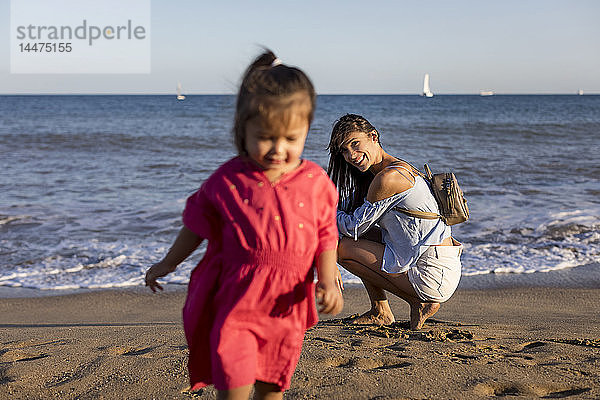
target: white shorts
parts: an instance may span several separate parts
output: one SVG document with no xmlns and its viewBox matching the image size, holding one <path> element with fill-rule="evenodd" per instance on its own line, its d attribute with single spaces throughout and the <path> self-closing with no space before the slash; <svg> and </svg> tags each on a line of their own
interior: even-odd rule
<svg viewBox="0 0 600 400">
<path fill-rule="evenodd" d="M 409 280 L 420 299 L 426 302 L 436 302 L 440 303 L 448 300 L 456 290 L 461 276 L 461 263 L 460 258 L 463 249 L 463 245 L 454 240 L 454 246 L 430 246 L 418 259 L 416 263 L 407 271 Z"/>
</svg>

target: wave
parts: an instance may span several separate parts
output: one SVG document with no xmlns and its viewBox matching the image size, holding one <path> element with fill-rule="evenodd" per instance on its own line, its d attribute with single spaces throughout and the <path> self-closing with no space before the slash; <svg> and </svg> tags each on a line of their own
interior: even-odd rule
<svg viewBox="0 0 600 400">
<path fill-rule="evenodd" d="M 463 257 L 463 275 L 467 276 L 494 273 L 522 273 L 545 272 L 575 267 L 596 262 L 600 257 L 600 221 L 598 217 L 581 211 L 553 213 L 552 219 L 535 225 L 508 227 L 504 229 L 493 229 L 459 238 L 465 246 Z M 4 265 L 0 269 L 0 286 L 20 287 L 57 290 L 67 289 L 124 287 L 142 285 L 146 269 L 165 254 L 171 244 L 164 241 L 152 241 L 147 244 L 140 244 L 138 240 L 104 242 L 92 240 L 82 242 L 72 239 L 65 239 L 52 246 L 47 246 L 40 257 L 23 260 L 13 267 Z M 192 259 L 181 265 L 176 272 L 163 279 L 164 283 L 187 284 L 192 268 L 203 254 L 204 245 Z M 350 283 L 360 283 L 359 279 L 345 271 L 341 271 L 344 281 Z"/>
<path fill-rule="evenodd" d="M 146 269 L 161 258 L 169 248 L 168 244 L 155 242 L 146 245 L 107 243 L 93 241 L 82 244 L 71 240 L 61 242 L 57 252 L 62 254 L 54 254 L 29 260 L 13 267 L 3 266 L 0 270 L 0 286 L 31 288 L 47 290 L 85 289 L 138 286 L 143 284 Z M 187 261 L 180 266 L 176 272 L 165 279 L 166 283 L 186 284 L 195 261 Z"/>
<path fill-rule="evenodd" d="M 463 260 L 463 275 L 474 275 L 490 273 L 521 273 L 544 272 L 568 268 L 594 263 L 600 258 L 600 220 L 598 216 L 580 211 L 573 211 L 552 214 L 553 219 L 535 226 L 522 226 L 496 230 L 489 230 L 470 243 L 466 242 Z"/>
<path fill-rule="evenodd" d="M 171 134 L 167 136 L 147 136 L 141 132 L 137 134 L 130 132 L 90 132 L 80 131 L 69 133 L 46 132 L 42 133 L 18 133 L 0 135 L 0 145 L 6 149 L 20 150 L 25 146 L 29 149 L 41 153 L 57 151 L 62 152 L 78 152 L 94 154 L 112 152 L 140 152 L 144 153 L 151 152 L 163 153 L 175 150 L 204 149 L 214 149 L 233 148 L 230 137 L 227 133 L 215 135 L 214 140 L 208 141 L 204 138 L 210 130 L 205 131 L 201 128 L 193 128 L 187 133 Z M 170 127 L 167 131 L 172 131 Z"/>
</svg>

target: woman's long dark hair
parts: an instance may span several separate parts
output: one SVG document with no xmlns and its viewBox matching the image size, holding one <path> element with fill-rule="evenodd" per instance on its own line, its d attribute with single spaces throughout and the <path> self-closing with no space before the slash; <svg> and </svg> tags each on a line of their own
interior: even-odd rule
<svg viewBox="0 0 600 400">
<path fill-rule="evenodd" d="M 333 128 L 328 148 L 330 155 L 329 163 L 327 172 L 330 177 L 338 189 L 339 197 L 339 208 L 348 213 L 351 213 L 363 203 L 374 175 L 367 171 L 362 173 L 356 168 L 346 162 L 343 155 L 341 146 L 350 134 L 354 132 L 362 132 L 368 134 L 376 133 L 379 143 L 379 132 L 364 117 L 354 114 L 346 114 L 339 119 L 335 124 Z"/>
</svg>

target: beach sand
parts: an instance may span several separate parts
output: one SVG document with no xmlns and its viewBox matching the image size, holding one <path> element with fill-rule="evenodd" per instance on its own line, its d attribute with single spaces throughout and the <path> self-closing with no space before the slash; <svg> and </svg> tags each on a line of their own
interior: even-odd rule
<svg viewBox="0 0 600 400">
<path fill-rule="evenodd" d="M 390 299 L 398 322 L 390 327 L 354 326 L 340 319 L 325 319 L 307 333 L 303 352 L 286 399 L 471 399 L 501 397 L 520 398 L 600 398 L 600 314 L 597 301 L 600 296 L 599 288 L 563 288 L 526 287 L 477 290 L 460 289 L 419 332 L 407 331 L 408 306 L 399 299 Z M 167 399 L 214 398 L 215 392 L 211 387 L 196 395 L 184 391 L 187 386 L 187 348 L 181 324 L 181 310 L 185 296 L 183 288 L 168 287 L 166 292 L 154 295 L 145 289 L 107 290 L 57 296 L 0 299 L 0 399 Z M 345 306 L 340 318 L 365 311 L 368 299 L 360 286 L 345 289 Z"/>
</svg>

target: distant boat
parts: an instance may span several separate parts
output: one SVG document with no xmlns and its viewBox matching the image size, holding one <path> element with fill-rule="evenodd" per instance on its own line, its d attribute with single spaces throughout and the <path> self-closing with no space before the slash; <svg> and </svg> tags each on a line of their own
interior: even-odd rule
<svg viewBox="0 0 600 400">
<path fill-rule="evenodd" d="M 495 95 L 495 92 L 492 90 L 481 90 L 480 92 L 480 96 L 491 96 Z"/>
<path fill-rule="evenodd" d="M 429 98 L 433 97 L 434 95 L 430 89 L 430 85 L 429 81 L 430 81 L 428 72 L 426 73 L 424 77 L 424 83 L 422 96 Z"/>
<path fill-rule="evenodd" d="M 177 100 L 184 100 L 185 98 L 185 96 L 181 94 L 181 85 L 179 82 L 177 85 Z"/>
<path fill-rule="evenodd" d="M 581 89 L 578 90 L 578 95 L 580 95 L 580 96 L 584 95 L 584 91 Z"/>
</svg>

